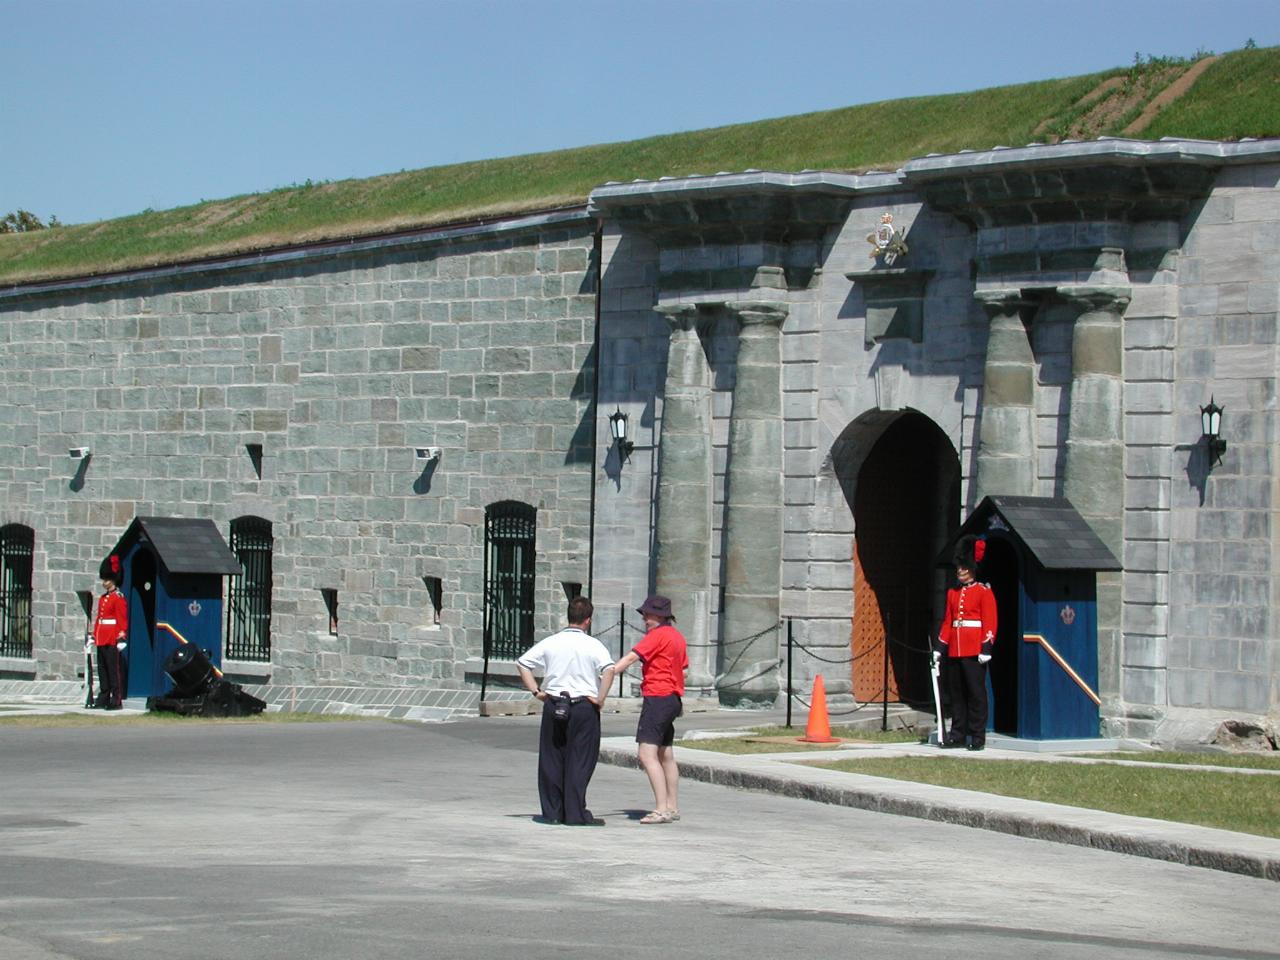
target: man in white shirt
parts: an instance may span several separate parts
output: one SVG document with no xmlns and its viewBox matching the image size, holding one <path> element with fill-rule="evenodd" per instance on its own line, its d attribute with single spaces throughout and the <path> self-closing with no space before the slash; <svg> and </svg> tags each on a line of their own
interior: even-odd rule
<svg viewBox="0 0 1280 960">
<path fill-rule="evenodd" d="M 522 683 L 543 705 L 539 750 L 538 784 L 543 822 L 577 825 L 601 825 L 604 821 L 596 819 L 586 807 L 585 794 L 598 759 L 601 732 L 600 711 L 613 679 L 612 658 L 602 643 L 588 634 L 594 609 L 589 599 L 577 596 L 568 603 L 568 628 L 538 642 L 516 660 Z M 544 673 L 541 690 L 534 676 L 535 669 Z"/>
</svg>

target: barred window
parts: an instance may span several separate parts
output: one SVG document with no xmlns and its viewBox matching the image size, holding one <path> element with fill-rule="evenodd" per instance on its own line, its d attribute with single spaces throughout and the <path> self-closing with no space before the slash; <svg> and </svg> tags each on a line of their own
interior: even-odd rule
<svg viewBox="0 0 1280 960">
<path fill-rule="evenodd" d="M 518 501 L 502 501 L 487 506 L 485 517 L 484 643 L 487 657 L 513 660 L 533 645 L 536 530 L 536 508 Z"/>
<path fill-rule="evenodd" d="M 31 614 L 34 541 L 34 529 L 22 525 L 12 524 L 0 528 L 0 657 L 32 658 L 32 619 Z"/>
<path fill-rule="evenodd" d="M 271 657 L 271 614 L 273 538 L 271 521 L 255 516 L 242 516 L 231 521 L 229 547 L 242 564 L 243 572 L 229 579 L 227 605 L 226 657 L 232 660 L 270 662 Z"/>
</svg>

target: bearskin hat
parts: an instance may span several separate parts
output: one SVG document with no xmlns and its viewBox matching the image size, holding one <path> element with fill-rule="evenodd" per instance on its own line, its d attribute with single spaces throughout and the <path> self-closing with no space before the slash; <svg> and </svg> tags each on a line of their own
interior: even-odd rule
<svg viewBox="0 0 1280 960">
<path fill-rule="evenodd" d="M 985 539 L 973 536 L 966 536 L 961 538 L 956 547 L 952 563 L 957 567 L 963 567 L 976 573 L 985 555 L 986 543 Z"/>
<path fill-rule="evenodd" d="M 112 554 L 104 559 L 100 566 L 99 575 L 100 579 L 107 580 L 111 580 L 119 586 L 122 578 L 121 561 L 118 555 Z"/>
</svg>

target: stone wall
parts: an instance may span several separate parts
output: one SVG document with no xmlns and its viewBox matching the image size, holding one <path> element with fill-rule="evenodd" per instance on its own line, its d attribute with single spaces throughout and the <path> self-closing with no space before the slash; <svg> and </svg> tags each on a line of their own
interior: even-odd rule
<svg viewBox="0 0 1280 960">
<path fill-rule="evenodd" d="M 272 684 L 462 685 L 466 662 L 482 653 L 484 509 L 496 500 L 513 499 L 538 507 L 537 633 L 549 633 L 562 619 L 565 581 L 587 584 L 589 576 L 595 278 L 593 225 L 579 214 L 385 242 L 213 269 L 206 268 L 0 301 L 0 446 L 6 451 L 0 476 L 0 521 L 31 525 L 36 535 L 34 662 L 3 666 L 44 679 L 75 677 L 84 625 L 75 591 L 92 589 L 100 561 L 135 515 L 209 517 L 226 533 L 232 518 L 252 514 L 272 521 L 274 538 L 271 665 L 240 667 Z M 91 446 L 92 457 L 80 478 L 66 455 L 70 446 Z M 324 589 L 338 591 L 338 629 L 331 636 Z M 438 624 L 425 577 L 443 581 Z M 424 468 L 414 448 L 440 446 L 441 460 Z M 260 475 L 246 448 L 261 444 Z"/>
<path fill-rule="evenodd" d="M 602 186 L 585 211 L 136 277 L 16 291 L 0 297 L 0 521 L 31 525 L 37 533 L 36 658 L 27 675 L 73 677 L 82 622 L 74 591 L 89 587 L 97 562 L 134 515 L 265 516 L 276 530 L 273 684 L 461 687 L 481 649 L 484 506 L 508 498 L 538 506 L 537 633 L 559 623 L 566 582 L 592 589 L 598 631 L 613 650 L 636 636 L 635 606 L 659 583 L 679 585 L 700 693 L 734 665 L 745 624 L 780 615 L 804 647 L 794 678 L 803 692 L 820 672 L 833 696 L 848 694 L 857 476 L 881 436 L 909 417 L 935 449 L 902 468 L 943 460 L 958 480 L 934 529 L 954 529 L 986 493 L 1068 497 L 1123 563 L 1124 573 L 1099 575 L 1099 691 L 1110 731 L 1154 738 L 1171 725 L 1280 711 L 1280 651 L 1272 609 L 1280 598 L 1276 392 L 1280 209 L 1276 145 L 1098 142 L 917 159 L 895 174 L 751 173 Z M 1212 397 L 1226 408 L 1224 463 L 1209 464 L 1197 411 Z M 911 247 L 899 263 L 870 257 L 867 237 L 888 211 Z M 634 448 L 625 460 L 610 440 L 608 415 L 626 413 Z M 750 644 L 748 662 L 768 664 L 783 651 L 784 631 Z M 330 636 L 321 590 L 339 592 L 339 632 Z M 423 578 L 442 579 L 444 607 L 436 625 Z M 668 519 L 708 534 L 661 538 L 663 497 Z M 65 449 L 92 446 L 87 471 L 77 476 Z M 424 471 L 413 448 L 440 446 L 442 461 Z M 741 397 L 742 370 L 772 393 Z M 752 591 L 775 574 L 781 579 L 776 601 Z M 754 422 L 739 431 L 734 409 L 745 403 Z M 263 446 L 260 477 L 245 444 Z M 664 419 L 674 460 L 661 461 Z M 931 588 L 938 615 L 943 576 Z"/>
<path fill-rule="evenodd" d="M 1188 231 L 1177 266 L 1179 287 L 1173 333 L 1174 380 L 1170 391 L 1173 450 L 1169 497 L 1167 693 L 1155 677 L 1141 691 L 1145 702 L 1160 702 L 1165 695 L 1170 708 L 1205 708 L 1220 714 L 1262 714 L 1280 709 L 1280 650 L 1274 617 L 1278 586 L 1276 510 L 1277 491 L 1277 297 L 1280 281 L 1280 167 L 1273 163 L 1225 170 Z M 1199 408 L 1212 397 L 1225 409 L 1222 434 L 1228 445 L 1221 464 L 1211 465 L 1200 436 Z"/>
</svg>

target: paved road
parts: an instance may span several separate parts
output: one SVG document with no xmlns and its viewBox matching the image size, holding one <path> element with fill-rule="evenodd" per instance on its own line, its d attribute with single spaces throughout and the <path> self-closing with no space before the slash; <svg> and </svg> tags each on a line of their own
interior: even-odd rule
<svg viewBox="0 0 1280 960">
<path fill-rule="evenodd" d="M 438 725 L 369 723 L 151 726 L 0 730 L 0 956 L 7 960 L 70 958 L 165 960 L 288 958 L 561 958 L 589 953 L 614 958 L 918 957 L 928 955 L 983 958 L 1280 957 L 1280 918 L 1272 882 L 1081 848 L 696 783 L 683 789 L 681 823 L 648 828 L 633 821 L 647 808 L 648 790 L 637 771 L 601 765 L 589 799 L 605 828 L 552 827 L 533 824 L 536 718 L 491 718 Z"/>
</svg>

